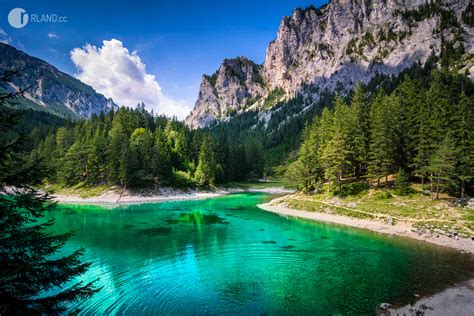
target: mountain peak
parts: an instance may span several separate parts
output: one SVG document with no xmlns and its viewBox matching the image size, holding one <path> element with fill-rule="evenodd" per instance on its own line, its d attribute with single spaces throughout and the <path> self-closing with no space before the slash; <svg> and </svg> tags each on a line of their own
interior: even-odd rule
<svg viewBox="0 0 474 316">
<path fill-rule="evenodd" d="M 195 128 L 205 126 L 209 124 L 217 118 L 231 115 L 236 112 L 246 109 L 249 105 L 254 103 L 265 95 L 266 91 L 261 73 L 261 65 L 258 65 L 246 57 L 241 56 L 236 58 L 225 59 L 217 71 L 212 76 L 204 75 L 201 84 L 198 98 L 194 109 L 186 120 L 187 125 Z"/>
</svg>

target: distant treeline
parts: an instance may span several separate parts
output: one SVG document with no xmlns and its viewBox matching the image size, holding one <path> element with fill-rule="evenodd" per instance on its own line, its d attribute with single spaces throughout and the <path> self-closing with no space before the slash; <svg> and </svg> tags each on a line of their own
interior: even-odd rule
<svg viewBox="0 0 474 316">
<path fill-rule="evenodd" d="M 369 96 L 362 85 L 358 85 L 348 101 L 336 95 L 333 109 L 325 108 L 320 115 L 315 116 L 313 122 L 305 127 L 301 138 L 302 142 L 296 161 L 292 163 L 285 175 L 296 182 L 306 191 L 322 188 L 322 183 L 327 181 L 336 190 L 340 191 L 345 178 L 366 176 L 374 178 L 380 186 L 380 179 L 397 172 L 425 183 L 429 182 L 432 191 L 437 198 L 440 191 L 448 191 L 459 196 L 464 196 L 473 182 L 474 174 L 474 86 L 467 76 L 434 69 L 426 76 L 415 78 L 406 75 L 389 94 L 381 87 Z"/>
<path fill-rule="evenodd" d="M 262 147 L 257 139 L 248 139 L 243 142 L 236 139 L 228 139 L 224 133 L 213 134 L 199 130 L 190 131 L 182 122 L 161 116 L 154 116 L 141 107 L 136 109 L 122 108 L 117 111 L 93 116 L 89 119 L 52 130 L 31 152 L 31 161 L 39 160 L 49 175 L 47 180 L 69 186 L 81 184 L 92 186 L 102 184 L 107 184 L 130 188 L 147 187 L 155 185 L 192 187 L 214 185 L 231 181 L 239 181 L 261 177 L 263 173 L 263 158 Z"/>
</svg>

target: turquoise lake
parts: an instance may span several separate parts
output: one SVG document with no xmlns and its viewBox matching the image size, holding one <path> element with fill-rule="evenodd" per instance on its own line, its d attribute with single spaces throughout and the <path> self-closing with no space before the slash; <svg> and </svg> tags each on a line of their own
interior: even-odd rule
<svg viewBox="0 0 474 316">
<path fill-rule="evenodd" d="M 62 206 L 46 215 L 57 220 L 52 229 L 55 234 L 73 230 L 77 233 L 65 246 L 66 253 L 83 246 L 86 250 L 82 260 L 92 262 L 91 268 L 80 280 L 88 281 L 99 278 L 97 285 L 104 288 L 88 301 L 75 303 L 70 310 L 79 309 L 81 314 L 224 315 L 276 315 L 373 314 L 381 302 L 403 305 L 416 299 L 415 295 L 432 294 L 456 283 L 474 277 L 474 256 L 412 240 L 387 236 L 347 227 L 284 217 L 258 209 L 256 205 L 269 199 L 268 195 L 256 193 L 244 193 L 203 200 L 127 205 L 111 208 L 96 206 Z"/>
</svg>

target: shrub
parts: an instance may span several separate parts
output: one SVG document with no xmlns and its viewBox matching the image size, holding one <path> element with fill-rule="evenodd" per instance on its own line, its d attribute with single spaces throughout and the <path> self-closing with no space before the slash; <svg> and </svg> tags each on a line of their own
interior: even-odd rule
<svg viewBox="0 0 474 316">
<path fill-rule="evenodd" d="M 405 195 L 409 193 L 410 189 L 409 187 L 410 185 L 408 176 L 406 172 L 401 168 L 400 168 L 396 176 L 395 181 L 396 190 L 397 194 L 401 195 Z"/>
<path fill-rule="evenodd" d="M 334 192 L 334 194 L 342 197 L 349 196 L 359 195 L 360 194 L 367 191 L 369 189 L 369 185 L 367 183 L 363 182 L 355 182 L 353 183 L 349 183 L 343 184 L 341 188 L 341 192 Z"/>
<path fill-rule="evenodd" d="M 386 191 L 384 191 L 374 194 L 373 198 L 376 200 L 383 200 L 392 198 L 392 196 L 390 192 Z"/>
</svg>

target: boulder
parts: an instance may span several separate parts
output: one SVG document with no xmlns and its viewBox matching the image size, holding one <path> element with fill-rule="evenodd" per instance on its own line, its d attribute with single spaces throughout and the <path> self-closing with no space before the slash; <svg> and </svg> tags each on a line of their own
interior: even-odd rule
<svg viewBox="0 0 474 316">
<path fill-rule="evenodd" d="M 379 307 L 382 310 L 387 310 L 393 307 L 391 304 L 387 303 L 381 303 Z"/>
</svg>

